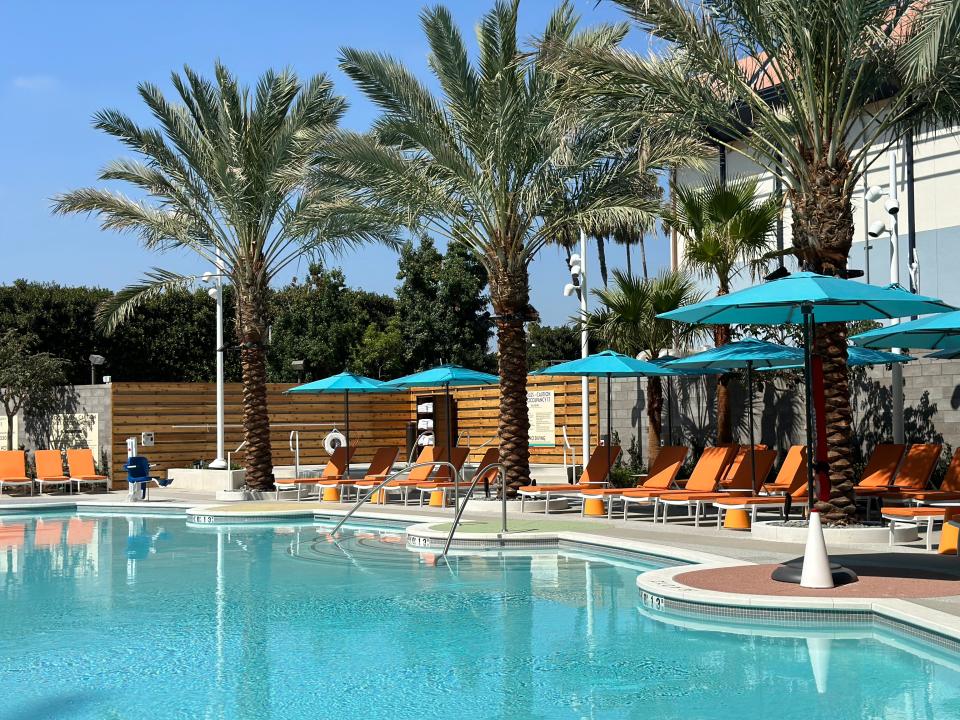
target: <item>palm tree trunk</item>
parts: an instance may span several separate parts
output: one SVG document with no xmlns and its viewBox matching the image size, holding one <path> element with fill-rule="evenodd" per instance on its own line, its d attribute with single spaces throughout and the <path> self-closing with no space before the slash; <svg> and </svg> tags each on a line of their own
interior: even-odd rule
<svg viewBox="0 0 960 720">
<path fill-rule="evenodd" d="M 638 243 L 640 251 L 642 272 L 643 279 L 648 279 L 649 277 L 648 272 L 646 250 L 645 252 L 645 239 L 644 234 L 642 231 L 638 236 Z"/>
<path fill-rule="evenodd" d="M 791 197 L 794 247 L 804 269 L 829 275 L 844 276 L 854 231 L 851 196 L 842 189 L 850 168 L 842 158 L 837 167 L 814 167 L 808 193 Z M 825 416 L 831 496 L 829 502 L 819 502 L 817 506 L 824 520 L 832 524 L 844 524 L 856 516 L 853 469 L 852 409 L 850 402 L 846 343 L 847 329 L 844 323 L 819 324 L 816 329 L 816 350 L 823 360 L 825 396 Z"/>
<path fill-rule="evenodd" d="M 717 382 L 717 444 L 728 444 L 733 442 L 729 383 L 730 383 L 732 376 L 726 373 L 719 376 Z M 714 328 L 714 340 L 716 348 L 730 343 L 730 331 L 729 326 L 719 325 Z"/>
<path fill-rule="evenodd" d="M 529 313 L 529 293 L 526 267 L 519 270 L 502 270 L 491 278 L 491 300 L 497 317 L 498 340 L 499 402 L 498 435 L 500 443 L 500 460 L 503 465 L 508 497 L 515 497 L 518 488 L 530 484 L 529 455 L 529 422 L 527 400 L 527 350 L 525 322 Z"/>
<path fill-rule="evenodd" d="M 664 396 L 661 378 L 656 376 L 652 376 L 647 378 L 647 408 L 648 430 L 648 458 L 647 467 L 651 468 L 660 450 L 662 434 L 662 420 Z"/>
<path fill-rule="evenodd" d="M 631 244 L 626 242 L 625 248 L 627 275 L 632 277 L 632 259 Z"/>
<path fill-rule="evenodd" d="M 608 287 L 608 274 L 605 253 L 605 246 L 604 239 L 598 235 L 596 238 L 598 254 L 598 264 L 601 277 L 604 287 Z"/>
<path fill-rule="evenodd" d="M 243 391 L 243 423 L 245 440 L 247 444 L 245 458 L 245 483 L 250 490 L 269 491 L 274 489 L 272 454 L 267 397 L 266 349 L 265 344 L 267 331 L 266 310 L 266 287 L 258 286 L 253 289 L 247 289 L 237 293 L 238 330 Z"/>
</svg>

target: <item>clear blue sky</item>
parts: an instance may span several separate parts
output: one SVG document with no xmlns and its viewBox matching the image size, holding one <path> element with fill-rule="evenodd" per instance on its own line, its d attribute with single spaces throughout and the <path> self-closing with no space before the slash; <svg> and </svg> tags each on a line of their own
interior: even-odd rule
<svg viewBox="0 0 960 720">
<path fill-rule="evenodd" d="M 0 284 L 19 279 L 119 288 L 134 281 L 152 265 L 193 273 L 200 267 L 192 256 L 158 255 L 142 250 L 133 236 L 102 232 L 94 219 L 51 216 L 49 199 L 59 192 L 95 183 L 97 172 L 109 160 L 127 154 L 117 142 L 91 128 L 91 117 L 99 108 L 115 107 L 146 123 L 148 119 L 135 88 L 140 81 L 150 81 L 173 93 L 168 76 L 186 64 L 210 75 L 213 59 L 220 58 L 248 85 L 266 68 L 290 66 L 302 76 L 328 72 L 351 105 L 344 124 L 364 130 L 376 112 L 337 68 L 338 47 L 347 46 L 388 51 L 426 79 L 427 46 L 418 22 L 419 0 L 349 0 L 345 2 L 294 0 L 273 4 L 248 0 L 145 3 L 98 0 L 91 2 L 0 2 L 0 27 L 5 28 L 0 64 L 0 240 L 3 249 Z M 559 294 L 568 274 L 560 252 L 548 247 L 535 262 L 532 271 L 533 302 L 547 324 L 564 323 L 575 311 L 574 301 Z M 339 259 L 350 284 L 381 292 L 393 292 L 397 259 L 392 252 L 379 248 Z M 539 33 L 554 6 L 553 0 L 525 0 L 521 7 L 523 35 Z M 467 37 L 491 0 L 458 0 L 449 3 Z M 623 19 L 610 3 L 576 2 L 584 24 Z M 652 270 L 666 264 L 667 246 L 662 238 L 647 241 Z M 612 267 L 624 265 L 624 250 L 612 246 L 607 253 Z M 642 49 L 642 38 L 630 37 L 630 46 Z"/>
</svg>

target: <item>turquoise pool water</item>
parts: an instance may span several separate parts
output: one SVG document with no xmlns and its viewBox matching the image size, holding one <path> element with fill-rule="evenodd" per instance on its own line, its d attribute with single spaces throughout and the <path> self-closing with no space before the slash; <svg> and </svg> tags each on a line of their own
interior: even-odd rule
<svg viewBox="0 0 960 720">
<path fill-rule="evenodd" d="M 0 720 L 208 718 L 212 720 L 463 718 L 636 718 L 665 720 L 791 718 L 942 720 L 960 717 L 960 658 L 853 625 L 834 629 L 835 637 L 807 642 L 802 628 L 783 638 L 768 628 L 709 630 L 693 622 L 651 616 L 638 607 L 637 568 L 556 553 L 458 558 L 448 567 L 406 549 L 398 532 L 358 529 L 331 543 L 324 528 L 310 525 L 222 529 L 188 527 L 181 518 L 44 516 L 42 520 L 3 518 L 0 527 Z"/>
</svg>

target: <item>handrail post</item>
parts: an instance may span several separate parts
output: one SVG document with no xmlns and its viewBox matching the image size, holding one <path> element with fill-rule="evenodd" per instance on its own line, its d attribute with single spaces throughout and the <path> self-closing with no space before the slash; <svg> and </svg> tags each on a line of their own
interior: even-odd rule
<svg viewBox="0 0 960 720">
<path fill-rule="evenodd" d="M 505 475 L 501 466 L 499 474 L 500 474 L 501 513 L 501 518 L 502 522 L 501 533 L 507 533 L 507 499 L 505 481 Z"/>
<path fill-rule="evenodd" d="M 492 468 L 498 468 L 498 474 L 500 478 L 501 489 L 505 498 L 505 493 L 503 489 L 505 477 L 502 463 L 492 463 L 477 470 L 473 477 L 463 504 L 456 509 L 455 516 L 440 556 L 441 558 L 445 557 L 449 549 L 457 527 L 461 519 L 466 506 L 480 479 Z M 504 500 L 503 511 L 503 523 L 504 533 L 506 530 L 506 506 Z"/>
</svg>

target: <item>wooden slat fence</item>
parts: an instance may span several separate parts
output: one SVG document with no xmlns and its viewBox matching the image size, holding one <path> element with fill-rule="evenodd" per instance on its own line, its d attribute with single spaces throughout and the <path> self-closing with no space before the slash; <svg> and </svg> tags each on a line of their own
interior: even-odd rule
<svg viewBox="0 0 960 720">
<path fill-rule="evenodd" d="M 208 461 L 215 455 L 215 385 L 211 383 L 112 383 L 112 468 L 117 488 L 125 476 L 126 438 L 153 430 L 156 446 L 142 449 L 161 473 L 172 467 L 191 467 L 196 461 Z M 343 401 L 340 395 L 286 395 L 289 384 L 272 384 L 267 387 L 275 465 L 292 465 L 294 456 L 288 445 L 291 430 L 299 430 L 301 464 L 319 464 L 327 461 L 322 438 L 335 426 L 343 431 Z M 415 396 L 443 392 L 419 387 L 416 391 L 384 394 L 355 394 L 350 397 L 351 441 L 360 446 L 355 456 L 356 463 L 369 460 L 377 446 L 393 444 L 406 448 L 406 424 L 416 418 Z M 496 435 L 498 396 L 497 387 L 451 388 L 458 410 L 458 421 L 463 445 L 469 436 L 473 460 L 478 460 L 484 449 L 479 447 Z M 566 423 L 571 442 L 579 449 L 581 432 L 579 379 L 555 381 L 539 377 L 529 377 L 529 389 L 554 389 L 558 445 L 552 448 L 532 448 L 531 461 L 537 463 L 558 463 L 562 461 L 561 428 Z M 240 384 L 225 385 L 225 445 L 228 452 L 242 443 L 242 388 Z M 591 382 L 591 432 L 595 438 L 598 431 L 596 382 Z M 234 464 L 242 466 L 242 455 L 235 456 Z"/>
</svg>

